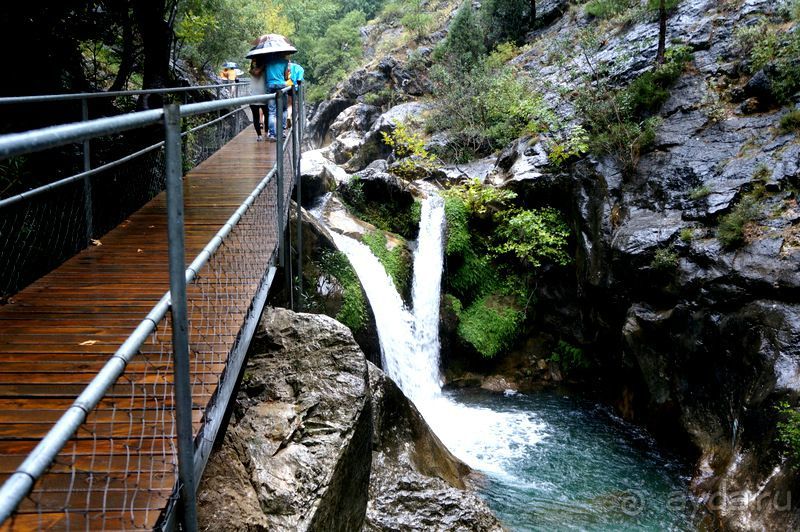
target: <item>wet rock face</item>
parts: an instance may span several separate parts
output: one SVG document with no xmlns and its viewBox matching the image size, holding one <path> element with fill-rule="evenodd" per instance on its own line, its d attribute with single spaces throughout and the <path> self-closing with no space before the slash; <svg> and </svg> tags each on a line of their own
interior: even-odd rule
<svg viewBox="0 0 800 532">
<path fill-rule="evenodd" d="M 199 493 L 199 520 L 203 528 L 209 530 L 359 530 L 363 525 L 366 508 L 372 445 L 371 416 L 366 362 L 347 328 L 327 316 L 298 314 L 282 309 L 268 309 L 261 321 L 244 375 L 236 407 L 221 450 L 210 458 Z"/>
<path fill-rule="evenodd" d="M 797 134 L 777 128 L 781 118 L 795 106 L 773 106 L 769 71 L 740 79 L 742 55 L 735 34 L 737 28 L 754 23 L 763 13 L 773 13 L 779 4 L 765 0 L 749 0 L 734 5 L 706 0 L 680 3 L 669 19 L 667 41 L 675 39 L 693 48 L 693 63 L 670 89 L 671 96 L 661 108 L 654 146 L 640 157 L 636 172 L 624 175 L 612 157 L 586 157 L 565 172 L 556 172 L 536 148 L 540 139 L 520 139 L 501 152 L 488 182 L 514 189 L 530 206 L 544 198 L 570 216 L 574 235 L 577 280 L 557 277 L 539 283 L 537 308 L 543 314 L 541 326 L 600 349 L 597 360 L 610 369 L 609 382 L 634 390 L 628 417 L 647 422 L 667 439 L 680 440 L 700 456 L 692 486 L 701 497 L 715 497 L 713 510 L 725 525 L 735 530 L 792 529 L 800 517 L 797 504 L 781 512 L 758 508 L 754 494 L 782 497 L 797 484 L 797 474 L 788 469 L 776 441 L 776 403 L 786 400 L 796 404 L 800 386 L 800 307 L 800 210 L 797 205 L 800 182 L 800 142 Z M 610 70 L 612 83 L 624 85 L 652 67 L 656 49 L 657 21 L 639 21 L 607 37 L 595 52 L 560 65 L 549 65 L 537 42 L 554 42 L 589 23 L 579 15 L 564 17 L 535 32 L 534 47 L 515 60 L 542 80 L 544 97 L 565 121 L 579 120 L 570 104 L 549 87 L 575 87 L 590 69 L 587 62 Z M 746 199 L 754 198 L 758 206 L 740 247 L 726 247 L 716 234 L 720 221 Z"/>
<path fill-rule="evenodd" d="M 470 468 L 454 457 L 431 431 L 413 404 L 408 401 L 396 385 L 377 368 L 370 364 L 369 370 L 372 398 L 374 430 L 372 472 L 370 483 L 370 498 L 367 509 L 367 518 L 364 530 L 371 531 L 396 530 L 443 530 L 454 531 L 499 532 L 503 529 L 483 501 L 472 490 L 464 489 L 469 483 Z"/>
<path fill-rule="evenodd" d="M 327 316 L 295 313 L 285 309 L 269 308 L 262 319 L 250 354 L 233 415 L 222 446 L 211 456 L 198 493 L 199 524 L 202 530 L 285 530 L 308 531 L 408 530 L 501 531 L 499 523 L 482 500 L 468 487 L 470 469 L 454 457 L 434 435 L 412 403 L 408 401 L 396 385 L 375 366 L 366 361 L 347 328 Z"/>
</svg>

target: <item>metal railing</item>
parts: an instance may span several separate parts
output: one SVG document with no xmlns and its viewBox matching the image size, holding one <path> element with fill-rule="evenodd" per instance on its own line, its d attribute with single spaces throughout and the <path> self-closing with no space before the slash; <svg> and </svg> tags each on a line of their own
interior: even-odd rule
<svg viewBox="0 0 800 532">
<path fill-rule="evenodd" d="M 33 177 L 46 183 L 29 190 L 16 190 L 10 196 L 0 199 L 0 240 L 4 244 L 0 252 L 0 268 L 5 274 L 0 281 L 0 299 L 14 293 L 102 235 L 164 189 L 164 173 L 156 170 L 163 167 L 163 142 L 147 145 L 142 142 L 133 142 L 138 149 L 120 158 L 101 160 L 93 167 L 90 155 L 92 138 L 97 142 L 111 138 L 109 152 L 117 151 L 129 141 L 125 138 L 97 137 L 88 136 L 79 141 L 82 171 L 67 177 L 43 178 L 38 174 Z M 242 110 L 226 99 L 227 104 L 216 111 L 216 115 L 184 131 L 184 159 L 193 167 L 237 134 L 243 127 Z M 180 93 L 215 89 L 219 101 L 221 89 L 235 86 L 237 90 L 249 91 L 249 83 L 128 91 L 0 98 L 0 105 L 81 100 L 84 111 L 81 122 L 88 121 L 88 100 L 130 95 Z M 63 125 L 51 129 L 49 136 L 39 137 L 35 146 L 36 151 L 63 146 L 59 141 Z M 0 191 L 4 180 L 11 181 L 12 177 L 0 166 Z M 25 237 L 33 232 L 36 227 L 35 244 L 30 246 Z M 21 134 L 18 141 L 23 144 L 30 143 L 30 135 Z M 38 229 L 49 224 L 53 232 L 47 236 Z M 24 156 L 25 151 L 17 151 L 0 157 Z M 60 168 L 55 164 L 48 170 L 58 175 Z M 37 204 L 25 201 L 37 197 Z M 119 134 L 126 130 L 115 130 L 110 132 Z M 195 142 L 188 141 L 196 136 Z"/>
<path fill-rule="evenodd" d="M 21 505 L 34 505 L 31 514 L 39 516 L 38 528 L 46 528 L 51 511 L 67 514 L 66 528 L 133 528 L 143 526 L 150 508 L 166 508 L 157 522 L 160 528 L 174 528 L 180 505 L 183 525 L 188 530 L 196 529 L 195 489 L 221 425 L 278 263 L 289 273 L 289 247 L 284 239 L 291 189 L 296 184 L 300 220 L 300 143 L 304 121 L 302 89 L 284 89 L 293 91 L 292 126 L 286 139 L 282 127 L 277 127 L 277 162 L 187 268 L 185 264 L 182 165 L 186 137 L 192 130 L 181 132 L 181 119 L 242 106 L 275 100 L 278 117 L 282 116 L 284 98 L 273 95 L 250 96 L 151 110 L 0 137 L 0 159 L 159 124 L 164 126 L 164 140 L 145 149 L 162 151 L 166 177 L 170 288 L 127 338 L 0 489 L 0 524 L 8 524 Z M 87 177 L 85 172 L 0 201 L 0 214 L 55 190 L 63 197 L 65 190 Z M 201 425 L 197 433 L 193 429 L 193 404 L 201 406 Z M 109 472 L 106 476 L 91 473 L 107 462 Z M 88 512 L 100 514 L 101 521 L 89 523 Z M 123 160 L 108 164 L 119 165 L 144 152 L 140 150 Z M 140 418 L 132 419 L 129 409 L 140 412 Z M 109 433 L 113 436 L 110 442 L 101 439 Z M 298 250 L 303 245 L 297 230 Z M 90 175 L 94 176 L 103 169 L 95 168 Z"/>
</svg>

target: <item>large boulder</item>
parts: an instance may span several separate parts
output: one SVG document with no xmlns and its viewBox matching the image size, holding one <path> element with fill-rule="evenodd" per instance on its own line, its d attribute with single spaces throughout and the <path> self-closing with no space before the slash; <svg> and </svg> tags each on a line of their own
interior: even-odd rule
<svg viewBox="0 0 800 532">
<path fill-rule="evenodd" d="M 268 309 L 263 316 L 253 342 L 231 422 L 221 449 L 210 458 L 198 494 L 199 521 L 205 530 L 292 530 L 347 531 L 360 530 L 364 523 L 371 464 L 372 429 L 366 361 L 347 328 L 327 316 L 294 313 L 284 309 Z"/>
<path fill-rule="evenodd" d="M 397 124 L 412 121 L 416 121 L 421 124 L 425 115 L 431 108 L 430 104 L 418 102 L 408 102 L 394 106 L 378 118 L 364 137 L 364 142 L 356 154 L 349 161 L 346 168 L 352 172 L 356 172 L 364 168 L 373 161 L 377 159 L 387 159 L 391 154 L 392 149 L 383 142 L 383 134 L 392 134 Z"/>
<path fill-rule="evenodd" d="M 403 394 L 394 382 L 376 367 L 369 364 L 369 375 L 372 392 L 374 430 L 372 472 L 370 480 L 370 493 L 365 531 L 399 530 L 440 530 L 470 532 L 501 532 L 502 527 L 483 501 L 469 487 L 470 468 L 452 455 L 430 429 L 414 405 Z"/>
<path fill-rule="evenodd" d="M 349 177 L 345 171 L 328 158 L 330 150 L 327 148 L 303 152 L 300 165 L 301 191 L 301 205 L 308 207 L 319 197 L 330 191 L 335 190 L 340 184 L 348 181 Z"/>
</svg>

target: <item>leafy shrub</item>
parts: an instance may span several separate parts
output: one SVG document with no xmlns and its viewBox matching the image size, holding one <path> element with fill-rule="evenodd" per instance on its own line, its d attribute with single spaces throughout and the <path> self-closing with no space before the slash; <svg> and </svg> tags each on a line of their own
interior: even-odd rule
<svg viewBox="0 0 800 532">
<path fill-rule="evenodd" d="M 559 364 L 561 368 L 564 372 L 568 373 L 576 369 L 585 369 L 589 367 L 589 362 L 585 356 L 583 350 L 563 340 L 560 340 L 550 355 L 549 360 Z"/>
<path fill-rule="evenodd" d="M 487 295 L 474 302 L 461 313 L 458 329 L 458 334 L 461 339 L 472 346 L 483 356 L 487 358 L 493 357 L 512 344 L 519 332 L 519 327 L 523 320 L 524 314 L 517 306 L 513 297 L 509 296 Z"/>
<path fill-rule="evenodd" d="M 431 130 L 449 130 L 452 140 L 453 159 L 462 160 L 498 149 L 524 134 L 532 134 L 547 130 L 555 118 L 541 96 L 533 87 L 529 78 L 512 66 L 490 67 L 494 63 L 490 59 L 480 63 L 471 70 L 449 69 L 440 63 L 433 66 L 431 74 L 437 96 L 436 107 L 429 120 Z"/>
<path fill-rule="evenodd" d="M 795 25 L 788 31 L 762 22 L 762 24 L 737 31 L 738 40 L 744 54 L 747 58 L 745 65 L 749 73 L 753 74 L 763 69 L 771 81 L 771 91 L 779 103 L 789 102 L 800 87 L 800 25 Z"/>
<path fill-rule="evenodd" d="M 557 264 L 565 265 L 569 263 L 570 258 L 566 251 L 568 238 L 570 233 L 569 229 L 558 211 L 552 208 L 545 208 L 536 210 L 514 209 L 503 212 L 500 217 L 500 223 L 497 227 L 495 233 L 497 243 L 492 247 L 492 251 L 497 254 L 511 254 L 528 267 L 538 268 L 544 260 L 552 261 Z"/>
<path fill-rule="evenodd" d="M 533 26 L 534 21 L 531 20 L 531 0 L 484 0 L 481 4 L 481 24 L 488 46 L 491 48 L 501 43 L 508 42 L 519 44 L 523 43 L 528 32 Z"/>
<path fill-rule="evenodd" d="M 606 19 L 612 18 L 622 13 L 634 5 L 631 0 L 590 0 L 584 7 L 586 14 L 597 18 Z"/>
<path fill-rule="evenodd" d="M 583 127 L 578 125 L 571 128 L 565 139 L 561 142 L 554 142 L 549 146 L 548 160 L 554 165 L 558 167 L 564 165 L 568 160 L 581 155 L 587 152 L 589 148 L 589 138 L 587 133 Z"/>
<path fill-rule="evenodd" d="M 410 279 L 411 267 L 409 260 L 409 255 L 405 253 L 401 246 L 397 246 L 390 250 L 387 247 L 387 239 L 385 233 L 378 231 L 367 233 L 363 235 L 363 241 L 382 264 L 385 270 L 392 280 L 399 293 L 405 293 L 408 287 Z"/>
<path fill-rule="evenodd" d="M 728 248 L 734 248 L 742 245 L 745 241 L 745 226 L 755 218 L 758 212 L 755 200 L 749 196 L 745 196 L 733 209 L 730 213 L 722 217 L 717 229 L 717 237 L 723 245 Z"/>
<path fill-rule="evenodd" d="M 658 118 L 653 115 L 669 96 L 668 88 L 678 77 L 691 57 L 688 48 L 680 46 L 667 51 L 664 64 L 634 80 L 627 88 L 616 91 L 595 86 L 589 86 L 580 91 L 577 98 L 577 104 L 584 117 L 591 133 L 589 145 L 591 151 L 598 154 L 610 154 L 617 160 L 625 173 L 629 175 L 635 172 L 641 154 L 653 145 Z"/>
<path fill-rule="evenodd" d="M 684 228 L 680 230 L 679 236 L 680 240 L 687 243 L 692 241 L 694 238 L 694 229 L 690 228 Z"/>
<path fill-rule="evenodd" d="M 358 277 L 346 256 L 342 252 L 325 250 L 320 254 L 320 268 L 325 275 L 338 281 L 342 288 L 342 305 L 335 318 L 355 332 L 361 331 L 366 326 L 367 316 L 366 301 Z"/>
<path fill-rule="evenodd" d="M 433 55 L 434 61 L 446 65 L 452 71 L 458 70 L 468 71 L 480 63 L 486 53 L 482 31 L 475 16 L 470 2 L 464 2 L 455 15 L 449 28 L 447 36 L 435 49 Z"/>
<path fill-rule="evenodd" d="M 484 185 L 477 178 L 473 178 L 460 185 L 456 185 L 444 191 L 443 194 L 445 198 L 455 198 L 460 200 L 466 209 L 468 214 L 480 217 L 485 217 L 492 210 L 496 211 L 500 209 L 508 206 L 509 202 L 518 196 L 512 191 Z"/>
<path fill-rule="evenodd" d="M 800 133 L 800 110 L 794 110 L 781 117 L 780 123 L 780 128 L 782 132 L 787 133 L 791 132 Z"/>
<path fill-rule="evenodd" d="M 426 36 L 433 24 L 434 20 L 432 15 L 426 12 L 423 5 L 426 0 L 407 0 L 404 2 L 406 7 L 405 12 L 399 22 L 418 40 Z"/>
<path fill-rule="evenodd" d="M 669 273 L 674 272 L 678 265 L 678 260 L 679 258 L 677 253 L 672 246 L 659 248 L 655 251 L 654 256 L 649 266 L 654 270 L 660 272 Z"/>
<path fill-rule="evenodd" d="M 347 186 L 342 191 L 342 200 L 352 214 L 384 231 L 395 233 L 407 239 L 415 239 L 418 232 L 420 216 L 420 205 L 415 202 L 407 204 L 389 200 L 385 201 L 368 201 L 364 191 L 363 182 L 357 173 L 350 180 Z"/>
<path fill-rule="evenodd" d="M 800 411 L 793 408 L 786 402 L 782 402 L 775 408 L 783 418 L 777 425 L 778 432 L 777 439 L 784 447 L 784 452 L 788 457 L 793 467 L 796 468 L 800 467 Z"/>
</svg>

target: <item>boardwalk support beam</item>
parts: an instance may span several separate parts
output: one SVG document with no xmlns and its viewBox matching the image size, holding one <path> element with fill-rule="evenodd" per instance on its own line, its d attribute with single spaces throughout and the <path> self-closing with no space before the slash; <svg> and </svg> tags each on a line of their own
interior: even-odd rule
<svg viewBox="0 0 800 532">
<path fill-rule="evenodd" d="M 185 268 L 183 187 L 182 172 L 180 107 L 176 104 L 164 106 L 165 118 L 165 142 L 168 224 L 170 291 L 172 322 L 172 340 L 174 363 L 174 389 L 176 412 L 180 489 L 183 512 L 183 529 L 189 531 L 197 531 L 197 526 L 194 463 L 194 446 L 192 422 L 192 395 L 191 391 Z"/>
</svg>

